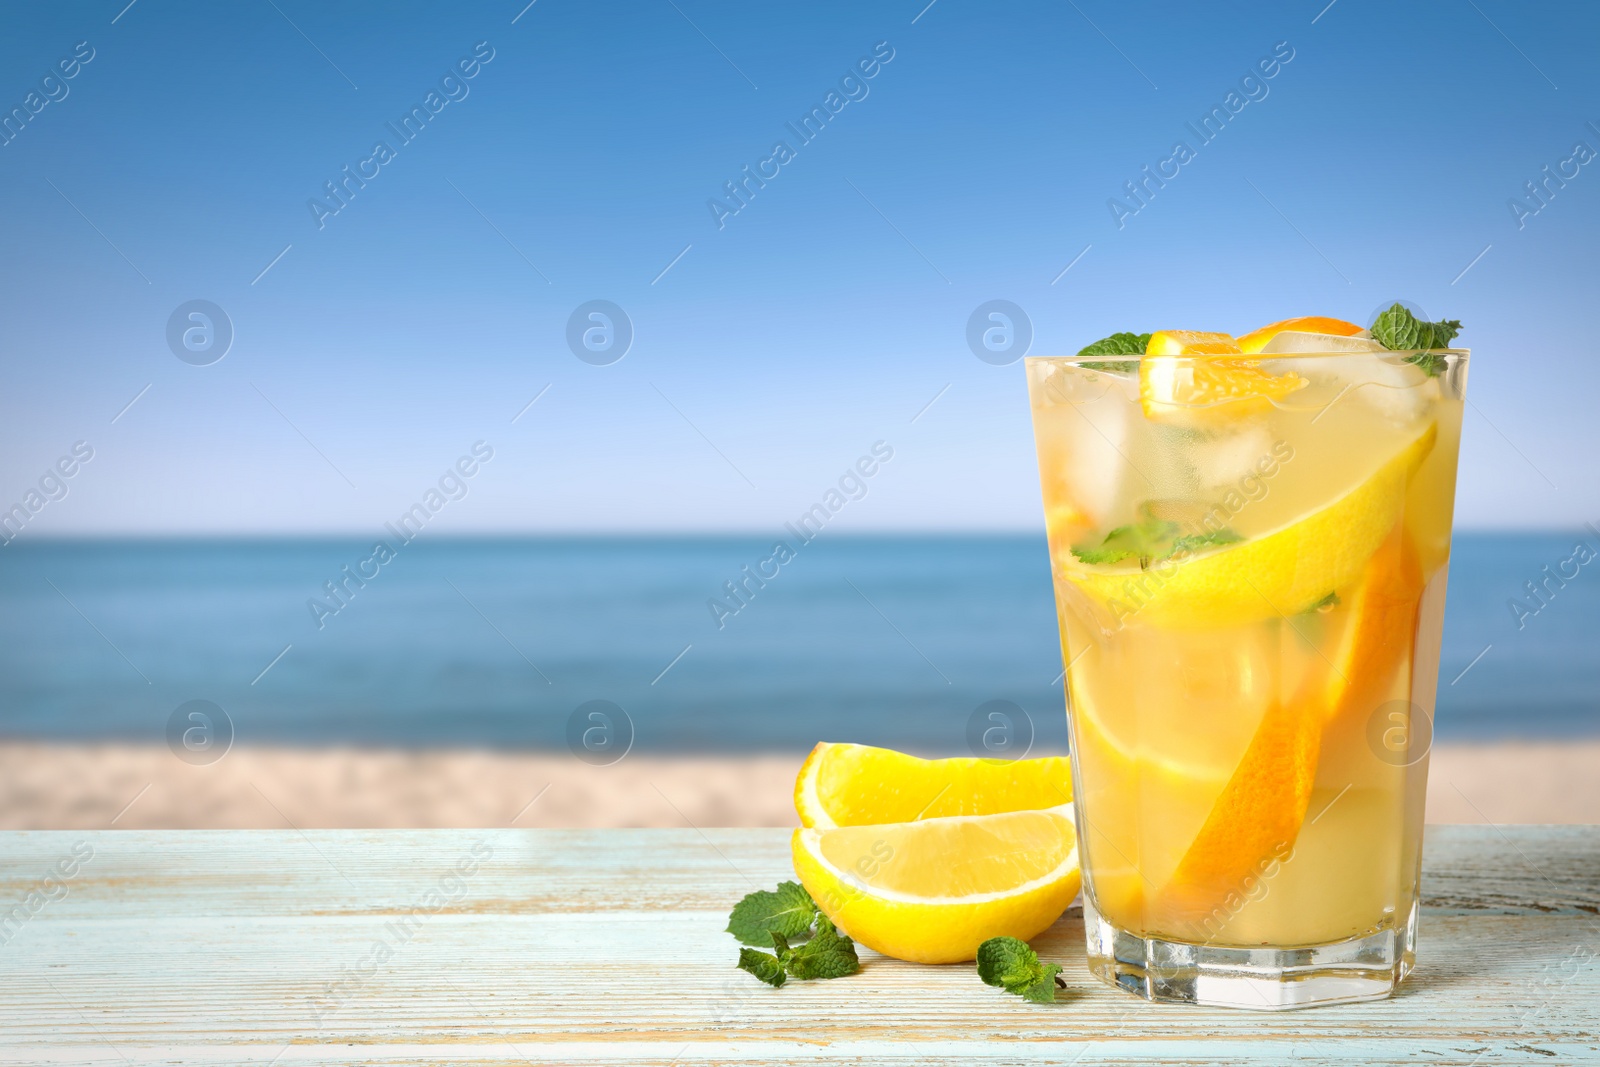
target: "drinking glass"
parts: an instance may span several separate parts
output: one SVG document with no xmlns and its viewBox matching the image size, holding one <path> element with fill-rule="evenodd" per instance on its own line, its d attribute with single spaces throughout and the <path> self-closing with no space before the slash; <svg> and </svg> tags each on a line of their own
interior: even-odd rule
<svg viewBox="0 0 1600 1067">
<path fill-rule="evenodd" d="M 1468 352 L 1307 351 L 1254 356 L 1030 358 L 1027 371 L 1065 671 L 1089 967 L 1098 977 L 1143 998 L 1271 1010 L 1387 996 L 1414 965 L 1426 772 L 1437 678 Z"/>
</svg>

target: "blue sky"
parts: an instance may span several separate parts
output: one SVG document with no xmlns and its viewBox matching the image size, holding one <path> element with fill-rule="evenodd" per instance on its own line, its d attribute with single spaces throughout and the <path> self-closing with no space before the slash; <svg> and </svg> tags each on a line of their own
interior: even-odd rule
<svg viewBox="0 0 1600 1067">
<path fill-rule="evenodd" d="M 681 0 L 329 7 L 297 0 L 215 4 L 116 0 L 0 12 L 0 108 L 9 113 L 85 40 L 94 54 L 0 150 L 6 220 L 0 269 L 0 506 L 10 506 L 81 439 L 95 451 L 28 534 L 373 531 L 406 509 L 479 439 L 496 453 L 438 523 L 450 532 L 578 530 L 770 530 L 803 511 L 880 439 L 896 454 L 842 521 L 854 529 L 1038 529 L 1038 494 L 1021 367 L 984 364 L 965 345 L 966 318 L 984 300 L 1010 299 L 1033 321 L 1033 354 L 1068 352 L 1113 330 L 1177 327 L 1242 330 L 1296 313 L 1363 319 L 1395 297 L 1467 323 L 1461 342 L 1475 349 L 1457 518 L 1462 526 L 1569 526 L 1600 518 L 1594 307 L 1600 164 L 1583 165 L 1521 228 L 1506 203 L 1583 141 L 1600 150 L 1600 70 L 1591 60 L 1600 9 L 1569 3 L 1527 12 L 1504 0 L 1396 6 L 1361 0 L 1205 5 L 898 3 L 753 5 Z M 1209 144 L 1119 229 L 1106 202 L 1158 160 L 1276 47 L 1293 55 Z M 602 367 L 576 359 L 565 338 L 573 309 L 598 298 L 623 307 L 636 335 L 624 359 Z M 165 336 L 174 309 L 199 298 L 222 307 L 236 334 L 225 359 L 200 367 L 176 359 Z M 408 145 L 387 130 L 481 42 L 493 52 Z M 721 229 L 706 202 L 784 139 L 795 155 Z M 396 153 L 321 229 L 307 203 L 383 138 Z M 787 130 L 875 50 L 891 55 L 808 145 Z"/>
</svg>

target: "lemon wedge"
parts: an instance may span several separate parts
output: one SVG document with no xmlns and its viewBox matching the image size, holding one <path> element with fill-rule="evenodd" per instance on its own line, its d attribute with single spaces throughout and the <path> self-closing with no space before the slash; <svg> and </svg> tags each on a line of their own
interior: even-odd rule
<svg viewBox="0 0 1600 1067">
<path fill-rule="evenodd" d="M 979 945 L 996 935 L 1029 939 L 1051 926 L 1077 894 L 1081 883 L 1071 803 L 1048 809 L 975 816 L 958 816 L 882 825 L 796 829 L 791 842 L 795 870 L 805 888 L 835 925 L 863 944 L 886 955 L 918 963 L 949 963 L 974 959 Z"/>
<path fill-rule="evenodd" d="M 957 815 L 981 815 L 1058 806 L 1072 798 L 1070 761 L 1064 756 L 1014 760 L 971 758 L 923 759 L 888 749 L 861 745 L 820 742 L 802 765 L 795 785 L 795 806 L 803 826 L 823 828 L 905 822 Z"/>
<path fill-rule="evenodd" d="M 1305 611 L 1331 592 L 1353 583 L 1403 513 L 1409 480 L 1430 453 L 1437 437 L 1437 425 L 1431 421 L 1362 481 L 1334 501 L 1273 531 L 1193 557 L 1161 563 L 1143 572 L 1134 563 L 1092 566 L 1064 554 L 1057 559 L 1062 574 L 1118 623 L 1136 613 L 1140 623 L 1177 628 L 1216 628 Z"/>
</svg>

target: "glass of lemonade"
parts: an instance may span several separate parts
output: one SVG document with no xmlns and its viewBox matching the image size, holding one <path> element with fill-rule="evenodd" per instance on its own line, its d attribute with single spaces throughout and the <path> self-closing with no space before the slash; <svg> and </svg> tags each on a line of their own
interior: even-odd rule
<svg viewBox="0 0 1600 1067">
<path fill-rule="evenodd" d="M 1323 350 L 1207 353 L 1202 343 L 1180 355 L 1031 358 L 1027 368 L 1066 678 L 1089 966 L 1100 978 L 1147 999 L 1272 1009 L 1386 996 L 1413 965 L 1428 747 L 1433 715 L 1468 352 L 1464 350 L 1390 351 L 1360 337 L 1332 337 Z"/>
</svg>

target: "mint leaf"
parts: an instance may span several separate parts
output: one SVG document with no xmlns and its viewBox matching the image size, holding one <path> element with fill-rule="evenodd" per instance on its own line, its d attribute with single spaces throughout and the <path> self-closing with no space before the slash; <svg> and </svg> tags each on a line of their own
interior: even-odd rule
<svg viewBox="0 0 1600 1067">
<path fill-rule="evenodd" d="M 1106 355 L 1137 355 L 1142 356 L 1145 352 L 1151 337 L 1150 333 L 1137 334 L 1130 332 L 1118 332 L 1084 347 L 1076 354 L 1080 357 Z"/>
<path fill-rule="evenodd" d="M 1243 540 L 1242 536 L 1230 528 L 1225 528 L 1198 534 L 1191 534 L 1178 537 L 1173 543 L 1168 555 L 1176 555 L 1181 552 L 1190 553 L 1204 548 L 1231 544 Z"/>
<path fill-rule="evenodd" d="M 1129 557 L 1134 553 L 1116 548 L 1101 548 L 1085 545 L 1071 546 L 1071 551 L 1080 561 L 1093 565 L 1113 564 Z"/>
<path fill-rule="evenodd" d="M 1445 357 L 1432 352 L 1422 352 L 1408 357 L 1405 361 L 1418 366 L 1422 369 L 1431 377 L 1438 377 L 1449 363 Z"/>
<path fill-rule="evenodd" d="M 775 987 L 781 986 L 790 977 L 803 980 L 836 978 L 856 973 L 860 966 L 854 943 L 847 935 L 840 934 L 829 919 L 820 913 L 815 915 L 816 934 L 796 947 L 791 947 L 786 936 L 779 932 L 770 932 L 768 938 L 774 949 L 774 954 L 747 948 L 740 949 L 738 966 L 762 981 Z"/>
<path fill-rule="evenodd" d="M 1094 565 L 1109 564 L 1136 557 L 1145 568 L 1154 560 L 1164 560 L 1182 553 L 1187 554 L 1206 548 L 1230 544 L 1243 540 L 1242 536 L 1230 528 L 1180 535 L 1180 523 L 1153 517 L 1148 503 L 1142 506 L 1145 514 L 1140 522 L 1112 529 L 1099 546 L 1081 545 L 1072 546 L 1071 551 L 1082 562 Z"/>
<path fill-rule="evenodd" d="M 1122 355 L 1143 356 L 1152 334 L 1145 333 L 1118 332 L 1084 347 L 1078 352 L 1077 356 Z M 1138 368 L 1138 360 L 1129 361 L 1087 362 L 1080 365 L 1088 369 L 1130 373 Z"/>
<path fill-rule="evenodd" d="M 1143 562 L 1162 554 L 1179 532 L 1179 524 L 1147 517 L 1139 523 L 1115 528 L 1107 534 L 1100 546 L 1073 546 L 1072 551 L 1081 561 L 1092 564 L 1112 563 L 1136 556 Z"/>
<path fill-rule="evenodd" d="M 1055 999 L 1055 992 L 1058 985 L 1064 988 L 1065 984 L 1056 977 L 1063 968 L 1059 965 L 1042 965 L 1044 973 L 1035 981 L 1020 990 L 1008 988 L 1008 992 L 1018 993 L 1031 1003 L 1053 1003 Z"/>
<path fill-rule="evenodd" d="M 829 979 L 856 973 L 861 969 L 854 942 L 821 913 L 805 889 L 795 882 L 783 882 L 773 891 L 758 891 L 747 895 L 734 907 L 726 930 L 748 945 L 772 946 L 772 953 L 749 948 L 740 949 L 738 967 L 776 988 L 792 977 L 799 979 Z M 789 941 L 809 936 L 809 940 L 792 947 Z"/>
<path fill-rule="evenodd" d="M 1002 936 L 989 939 L 981 944 L 976 955 L 976 964 L 980 979 L 989 985 L 999 987 L 1018 984 L 1027 984 L 1035 977 L 1034 970 L 1040 966 L 1037 954 L 1024 942 L 1014 937 Z"/>
<path fill-rule="evenodd" d="M 817 907 L 803 887 L 791 880 L 779 884 L 775 891 L 758 891 L 747 895 L 733 908 L 726 930 L 744 944 L 765 947 L 772 944 L 772 934 L 779 934 L 786 938 L 799 938 L 806 934 L 819 913 Z"/>
<path fill-rule="evenodd" d="M 1332 591 L 1306 609 L 1302 614 L 1308 614 L 1319 611 L 1324 608 L 1329 608 L 1338 606 L 1341 602 L 1336 592 Z"/>
<path fill-rule="evenodd" d="M 1063 968 L 1059 965 L 1042 963 L 1034 952 L 1024 941 L 1010 937 L 996 937 L 981 943 L 977 953 L 977 971 L 983 982 L 1037 1003 L 1051 1003 L 1055 1000 L 1056 976 Z"/>
<path fill-rule="evenodd" d="M 1461 330 L 1461 323 L 1453 319 L 1435 323 L 1419 320 L 1407 309 L 1397 302 L 1377 317 L 1370 330 L 1372 338 L 1392 350 L 1447 348 Z"/>
<path fill-rule="evenodd" d="M 1370 329 L 1372 338 L 1392 351 L 1446 349 L 1461 330 L 1461 323 L 1457 320 L 1430 322 L 1417 319 L 1409 310 L 1398 302 L 1377 316 Z M 1448 361 L 1430 351 L 1421 351 L 1406 360 L 1419 366 L 1431 376 L 1438 376 Z"/>
<path fill-rule="evenodd" d="M 786 973 L 778 958 L 768 953 L 748 948 L 741 948 L 737 967 L 753 975 L 761 981 L 775 987 L 781 987 L 786 980 Z"/>
<path fill-rule="evenodd" d="M 781 957 L 785 969 L 789 975 L 802 980 L 836 978 L 856 973 L 861 969 L 854 943 L 847 935 L 840 934 L 826 916 L 818 915 L 816 933 L 810 940 Z"/>
</svg>

